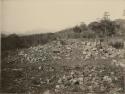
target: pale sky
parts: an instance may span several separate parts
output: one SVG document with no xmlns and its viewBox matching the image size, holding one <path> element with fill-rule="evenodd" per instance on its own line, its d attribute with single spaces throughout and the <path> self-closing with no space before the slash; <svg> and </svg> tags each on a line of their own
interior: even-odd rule
<svg viewBox="0 0 125 94">
<path fill-rule="evenodd" d="M 1 19 L 2 25 L 1 27 L 2 31 L 12 33 L 20 33 L 36 31 L 39 32 L 48 32 L 52 31 L 52 32 L 56 31 L 70 27 L 74 26 L 82 22 L 88 23 L 102 17 L 105 10 L 106 11 L 110 12 L 110 18 L 115 19 L 119 18 L 123 18 L 123 10 L 125 10 L 125 0 L 2 0 L 2 15 Z"/>
</svg>

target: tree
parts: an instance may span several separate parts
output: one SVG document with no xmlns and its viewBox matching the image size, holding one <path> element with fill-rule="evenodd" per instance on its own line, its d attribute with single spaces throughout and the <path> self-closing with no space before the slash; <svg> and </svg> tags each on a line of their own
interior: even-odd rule
<svg viewBox="0 0 125 94">
<path fill-rule="evenodd" d="M 109 12 L 105 11 L 104 13 L 103 20 L 109 20 L 109 16 L 110 16 Z"/>
<path fill-rule="evenodd" d="M 79 27 L 80 28 L 82 32 L 87 31 L 87 29 L 88 29 L 86 24 L 83 22 L 82 21 Z"/>
<path fill-rule="evenodd" d="M 103 32 L 103 34 L 107 35 L 105 36 L 110 36 L 116 34 L 116 32 L 119 28 L 119 25 L 114 22 L 115 21 L 107 20 L 101 20 L 100 23 L 100 27 Z"/>
<path fill-rule="evenodd" d="M 73 31 L 77 33 L 81 33 L 81 29 L 77 26 L 76 25 L 73 29 Z"/>
<path fill-rule="evenodd" d="M 95 32 L 96 34 L 102 37 L 103 36 L 110 36 L 116 33 L 116 30 L 118 30 L 119 26 L 113 21 L 110 20 L 109 15 L 110 17 L 109 12 L 104 12 L 104 15 L 102 19 L 98 22 L 97 21 L 93 22 L 88 25 L 88 28 Z"/>
<path fill-rule="evenodd" d="M 15 34 L 12 34 L 7 37 L 3 38 L 2 38 L 1 42 L 1 46 L 2 50 L 8 50 L 12 49 L 23 48 L 25 46 L 23 42 L 19 36 Z"/>
<path fill-rule="evenodd" d="M 123 16 L 125 16 L 125 10 L 123 10 Z"/>
</svg>

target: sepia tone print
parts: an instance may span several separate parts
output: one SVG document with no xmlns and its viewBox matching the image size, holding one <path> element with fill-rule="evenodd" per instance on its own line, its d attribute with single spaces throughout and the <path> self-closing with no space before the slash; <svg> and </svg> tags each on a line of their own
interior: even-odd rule
<svg viewBox="0 0 125 94">
<path fill-rule="evenodd" d="M 1 10 L 0 22 L 1 38 L 1 65 L 0 90 L 0 94 L 125 94 L 125 0 L 0 0 Z"/>
</svg>

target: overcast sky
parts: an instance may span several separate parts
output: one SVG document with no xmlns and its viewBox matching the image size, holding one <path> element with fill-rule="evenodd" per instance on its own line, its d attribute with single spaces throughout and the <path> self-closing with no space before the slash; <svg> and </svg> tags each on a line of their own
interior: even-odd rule
<svg viewBox="0 0 125 94">
<path fill-rule="evenodd" d="M 106 11 L 110 12 L 110 18 L 115 19 L 119 18 L 123 18 L 123 10 L 125 10 L 125 0 L 3 0 L 2 5 L 2 27 L 2 31 L 12 33 L 18 33 L 31 32 L 36 30 L 38 32 L 47 32 L 52 31 L 52 32 L 60 30 L 66 28 L 71 27 L 80 23 L 81 22 L 89 23 L 90 22 L 102 17 L 105 10 Z"/>
</svg>

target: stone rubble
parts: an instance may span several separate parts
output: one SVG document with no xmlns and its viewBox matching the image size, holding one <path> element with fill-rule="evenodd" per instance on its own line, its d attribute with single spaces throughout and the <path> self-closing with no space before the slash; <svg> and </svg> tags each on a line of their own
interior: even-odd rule
<svg viewBox="0 0 125 94">
<path fill-rule="evenodd" d="M 77 53 L 81 56 L 82 59 L 86 61 L 87 60 L 92 59 L 92 58 L 96 60 L 97 59 L 107 59 L 112 58 L 110 59 L 115 59 L 115 57 L 120 58 L 125 58 L 125 49 L 116 49 L 110 46 L 106 45 L 99 45 L 99 43 L 98 42 L 94 42 L 84 41 L 86 42 L 81 41 L 79 42 L 75 40 L 71 40 L 70 43 L 67 39 L 67 44 L 65 45 L 61 45 L 61 44 L 58 40 L 57 42 L 55 41 L 49 45 L 45 46 L 47 45 L 42 46 L 32 47 L 28 49 L 26 50 L 28 51 L 23 51 L 19 52 L 18 56 L 19 55 L 24 56 L 27 60 L 27 61 L 31 63 L 35 63 L 40 61 L 41 62 L 47 62 L 45 61 L 49 59 L 52 60 L 59 60 L 64 59 L 68 57 L 70 58 L 67 59 L 71 59 L 70 57 L 72 57 L 72 54 L 76 54 L 77 56 Z M 79 49 L 79 50 L 76 49 L 80 48 Z M 77 52 L 75 52 L 76 50 Z"/>
<path fill-rule="evenodd" d="M 123 92 L 123 85 L 121 85 L 120 81 L 123 81 L 122 76 L 123 78 L 122 72 L 122 68 L 125 64 L 124 62 L 125 60 L 125 49 L 117 49 L 112 47 L 105 43 L 101 43 L 97 41 L 84 41 L 75 39 L 71 39 L 67 40 L 62 40 L 54 41 L 50 43 L 44 45 L 40 45 L 35 47 L 31 47 L 27 49 L 24 49 L 18 52 L 18 55 L 14 58 L 19 57 L 20 57 L 19 62 L 24 63 L 28 66 L 31 73 L 29 71 L 28 74 L 32 76 L 29 78 L 31 81 L 31 86 L 34 87 L 41 87 L 52 85 L 56 94 L 59 94 L 66 91 L 81 92 L 91 93 L 98 92 L 102 93 L 107 92 L 111 92 L 105 94 L 112 94 L 114 89 L 116 94 L 123 94 L 118 92 Z M 11 61 L 10 56 L 8 59 L 9 63 Z M 31 66 L 27 65 L 29 64 L 33 66 Z"/>
</svg>

